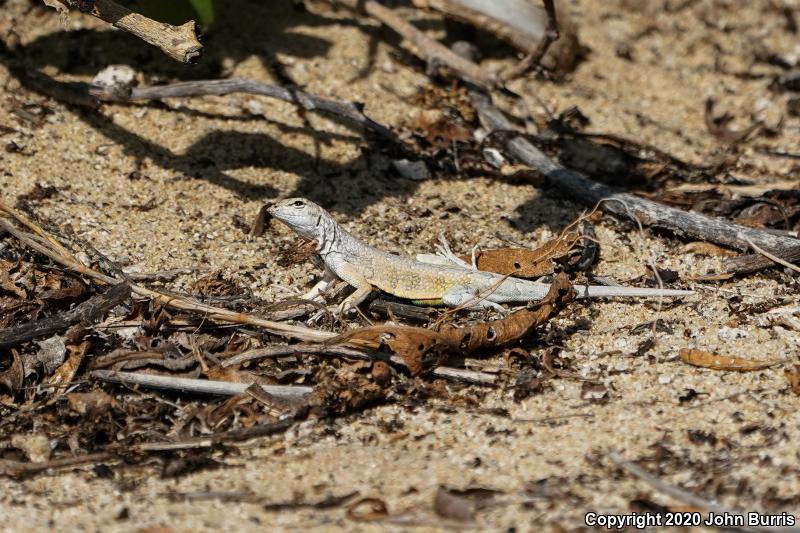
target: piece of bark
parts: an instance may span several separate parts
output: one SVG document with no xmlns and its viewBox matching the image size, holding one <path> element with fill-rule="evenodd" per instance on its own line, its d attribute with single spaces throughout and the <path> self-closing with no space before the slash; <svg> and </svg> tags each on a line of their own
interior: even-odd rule
<svg viewBox="0 0 800 533">
<path fill-rule="evenodd" d="M 759 254 L 747 254 L 725 260 L 723 266 L 725 273 L 746 274 L 773 267 L 780 266 L 769 258 Z M 788 262 L 795 263 L 800 261 L 800 240 L 795 239 L 796 243 L 793 247 L 788 247 L 777 250 L 773 250 L 773 254 Z"/>
</svg>

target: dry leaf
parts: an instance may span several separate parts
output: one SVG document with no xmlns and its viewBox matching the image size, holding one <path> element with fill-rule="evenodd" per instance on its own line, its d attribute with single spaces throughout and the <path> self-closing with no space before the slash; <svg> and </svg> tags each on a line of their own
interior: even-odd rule
<svg viewBox="0 0 800 533">
<path fill-rule="evenodd" d="M 520 309 L 501 319 L 479 322 L 463 327 L 444 325 L 435 330 L 416 327 L 385 324 L 356 329 L 331 339 L 326 343 L 376 350 L 386 348 L 403 358 L 412 375 L 417 375 L 438 365 L 446 353 L 466 354 L 481 349 L 505 345 L 519 340 L 550 318 L 562 305 L 574 299 L 574 292 L 567 276 L 561 272 L 554 280 L 547 295 L 532 309 Z"/>
<path fill-rule="evenodd" d="M 38 342 L 39 348 L 35 356 L 35 362 L 43 365 L 45 374 L 49 375 L 53 374 L 64 361 L 66 353 L 66 347 L 64 342 L 64 338 L 58 335 L 54 335 L 48 339 Z M 34 371 L 33 364 L 27 370 L 27 375 Z"/>
<path fill-rule="evenodd" d="M 27 299 L 27 294 L 24 288 L 17 286 L 11 278 L 10 271 L 18 265 L 7 261 L 3 261 L 0 264 L 0 289 L 1 289 L 15 295 L 21 299 Z"/>
<path fill-rule="evenodd" d="M 760 370 L 774 366 L 782 361 L 771 361 L 751 360 L 733 356 L 722 356 L 702 350 L 684 348 L 679 351 L 679 356 L 682 361 L 695 366 L 717 370 L 726 370 L 744 372 Z"/>
<path fill-rule="evenodd" d="M 81 344 L 68 346 L 69 355 L 67 359 L 47 381 L 48 385 L 56 386 L 61 390 L 49 401 L 53 401 L 60 396 L 62 391 L 73 381 L 74 377 L 85 357 L 87 351 L 91 344 L 91 340 L 84 340 Z"/>
<path fill-rule="evenodd" d="M 784 369 L 785 375 L 789 383 L 792 392 L 799 396 L 800 396 L 800 365 L 796 364 L 791 367 Z"/>
<path fill-rule="evenodd" d="M 411 128 L 422 133 L 428 142 L 435 144 L 443 141 L 447 143 L 454 141 L 468 141 L 472 139 L 471 130 L 466 127 L 459 121 L 448 117 L 443 111 L 436 109 L 427 109 L 419 112 L 411 124 Z"/>
<path fill-rule="evenodd" d="M 318 243 L 316 240 L 312 240 L 301 238 L 294 241 L 293 245 L 281 251 L 277 263 L 280 266 L 285 267 L 300 263 L 304 261 L 316 253 Z"/>
<path fill-rule="evenodd" d="M 580 239 L 580 235 L 575 232 L 569 232 L 558 238 L 549 241 L 535 249 L 531 250 L 523 248 L 506 248 L 482 250 L 476 255 L 476 262 L 479 270 L 522 278 L 533 278 L 554 273 L 554 261 L 566 256 L 576 245 Z M 471 255 L 465 255 L 460 258 L 467 262 L 471 262 Z"/>
<path fill-rule="evenodd" d="M 16 350 L 11 349 L 13 361 L 10 367 L 6 370 L 0 373 L 0 383 L 6 386 L 12 394 L 16 394 L 21 388 L 23 384 L 24 374 L 24 365 L 22 359 L 18 354 Z"/>
<path fill-rule="evenodd" d="M 118 404 L 114 398 L 101 389 L 97 389 L 86 393 L 71 393 L 67 394 L 67 398 L 70 408 L 74 411 L 83 416 L 87 416 L 91 419 L 96 419 L 113 407 L 118 407 Z"/>
<path fill-rule="evenodd" d="M 51 455 L 52 449 L 49 438 L 45 435 L 41 434 L 15 434 L 11 436 L 10 443 L 14 447 L 25 452 L 31 462 L 38 463 L 43 463 L 49 460 Z"/>
<path fill-rule="evenodd" d="M 725 248 L 708 242 L 698 241 L 686 244 L 683 248 L 684 253 L 692 253 L 700 255 L 730 257 L 738 255 L 737 251 L 730 250 Z"/>
<path fill-rule="evenodd" d="M 413 377 L 437 366 L 445 353 L 453 350 L 451 344 L 437 332 L 419 327 L 388 325 L 383 325 L 360 328 L 331 339 L 330 344 L 342 344 L 358 348 L 365 348 L 371 350 L 387 349 L 393 353 L 402 357 Z"/>
<path fill-rule="evenodd" d="M 388 507 L 384 501 L 380 499 L 372 497 L 366 497 L 360 499 L 348 506 L 347 511 L 347 517 L 352 520 L 359 521 L 373 521 L 385 519 L 389 516 Z"/>
<path fill-rule="evenodd" d="M 437 491 L 434 500 L 434 510 L 439 517 L 462 522 L 474 521 L 474 509 L 471 501 L 465 498 L 440 487 Z"/>
</svg>

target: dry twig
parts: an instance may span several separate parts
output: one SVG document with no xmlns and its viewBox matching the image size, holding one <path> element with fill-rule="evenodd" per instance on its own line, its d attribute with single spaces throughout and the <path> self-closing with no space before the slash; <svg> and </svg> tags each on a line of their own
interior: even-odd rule
<svg viewBox="0 0 800 533">
<path fill-rule="evenodd" d="M 463 58 L 437 41 L 429 37 L 410 23 L 398 15 L 392 10 L 373 0 L 328 0 L 333 4 L 345 7 L 351 10 L 364 13 L 376 19 L 389 27 L 413 44 L 416 49 L 416 54 L 428 63 L 429 67 L 434 68 L 443 65 L 455 72 L 461 78 L 482 87 L 489 87 L 497 84 L 496 78 L 471 60 Z"/>
<path fill-rule="evenodd" d="M 747 524 L 747 518 L 743 512 L 732 508 L 726 507 L 698 496 L 680 487 L 668 484 L 631 461 L 626 461 L 619 453 L 612 452 L 607 455 L 610 460 L 625 470 L 648 484 L 657 490 L 677 500 L 702 510 L 720 515 L 730 515 L 741 516 Z M 799 532 L 800 528 L 795 528 L 763 526 L 745 529 L 749 531 L 761 531 L 771 533 L 780 533 Z"/>
<path fill-rule="evenodd" d="M 76 9 L 88 13 L 157 47 L 174 60 L 185 63 L 194 63 L 199 59 L 203 47 L 197 39 L 195 21 L 190 21 L 180 26 L 176 26 L 156 21 L 134 12 L 122 6 L 111 0 L 45 0 L 45 3 L 60 10 Z M 58 3 L 64 7 L 59 9 Z"/>
<path fill-rule="evenodd" d="M 227 79 L 189 81 L 148 87 L 137 87 L 120 90 L 115 87 L 110 88 L 94 86 L 91 91 L 92 95 L 103 101 L 124 102 L 179 97 L 189 97 L 209 95 L 222 96 L 237 93 L 245 93 L 265 96 L 294 104 L 308 111 L 319 112 L 341 117 L 390 139 L 395 139 L 394 133 L 387 127 L 373 120 L 364 114 L 362 105 L 354 103 L 328 99 L 313 95 L 298 89 L 293 89 L 249 79 L 233 78 Z"/>
<path fill-rule="evenodd" d="M 512 79 L 518 77 L 526 72 L 532 67 L 539 64 L 553 42 L 559 39 L 559 30 L 554 0 L 543 0 L 547 17 L 546 27 L 543 36 L 535 49 L 516 65 L 503 74 L 504 79 Z"/>
<path fill-rule="evenodd" d="M 727 221 L 677 209 L 627 193 L 618 192 L 607 186 L 596 182 L 555 162 L 522 136 L 507 135 L 503 141 L 506 148 L 515 158 L 539 170 L 546 178 L 549 185 L 571 199 L 590 206 L 600 203 L 601 209 L 613 215 L 638 221 L 643 225 L 667 229 L 676 234 L 698 238 L 740 250 L 746 250 L 751 246 L 749 240 L 766 249 L 780 251 L 775 254 L 780 256 L 783 251 L 797 247 L 799 240 L 732 223 Z M 470 94 L 481 121 L 487 130 L 516 131 L 516 127 L 491 102 L 487 95 L 474 89 Z"/>
<path fill-rule="evenodd" d="M 144 387 L 217 395 L 237 395 L 244 394 L 254 383 L 244 383 L 225 381 L 185 378 L 173 376 L 106 370 L 96 370 L 89 373 L 90 377 L 103 381 L 134 385 L 140 385 Z M 255 384 L 268 394 L 284 400 L 297 400 L 301 399 L 313 391 L 312 387 L 280 385 L 271 385 Z"/>
<path fill-rule="evenodd" d="M 0 330 L 0 347 L 7 347 L 39 337 L 48 336 L 64 330 L 76 323 L 80 323 L 86 327 L 102 319 L 109 310 L 125 301 L 130 295 L 130 287 L 123 282 L 108 289 L 105 293 L 97 295 L 69 310 L 60 314 Z"/>
<path fill-rule="evenodd" d="M 750 240 L 749 238 L 745 237 L 746 240 L 750 246 L 755 251 L 765 257 L 776 263 L 781 265 L 794 271 L 800 273 L 800 267 L 789 262 L 765 250 Z"/>
<path fill-rule="evenodd" d="M 211 306 L 186 297 L 169 295 L 131 282 L 131 290 L 134 294 L 152 299 L 157 303 L 180 310 L 201 313 L 208 319 L 232 323 L 245 324 L 262 328 L 274 334 L 306 341 L 321 341 L 334 337 L 333 333 L 271 321 L 256 316 Z M 99 272 L 85 265 L 76 258 L 55 239 L 21 213 L 0 202 L 0 212 L 4 213 L 10 218 L 0 218 L 0 227 L 15 237 L 25 245 L 70 269 L 103 283 L 115 285 L 126 280 Z M 20 230 L 10 220 L 15 220 L 33 231 L 36 235 Z"/>
</svg>

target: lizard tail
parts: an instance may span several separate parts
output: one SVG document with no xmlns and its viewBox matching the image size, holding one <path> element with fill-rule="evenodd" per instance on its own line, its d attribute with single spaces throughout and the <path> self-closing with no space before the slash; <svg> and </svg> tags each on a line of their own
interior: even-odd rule
<svg viewBox="0 0 800 533">
<path fill-rule="evenodd" d="M 694 294 L 693 290 L 684 290 L 649 288 L 627 287 L 617 286 L 573 285 L 578 298 L 626 297 L 679 297 Z"/>
</svg>

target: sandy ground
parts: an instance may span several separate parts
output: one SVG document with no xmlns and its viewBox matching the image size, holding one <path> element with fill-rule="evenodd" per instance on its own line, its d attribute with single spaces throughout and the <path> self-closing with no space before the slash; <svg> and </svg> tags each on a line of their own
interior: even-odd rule
<svg viewBox="0 0 800 533">
<path fill-rule="evenodd" d="M 562 353 L 578 374 L 604 383 L 610 392 L 605 403 L 586 399 L 579 379 L 555 379 L 550 389 L 515 404 L 511 391 L 477 391 L 451 386 L 452 401 L 436 400 L 419 407 L 389 405 L 328 423 L 306 421 L 284 435 L 249 443 L 225 467 L 169 481 L 152 472 L 116 470 L 109 480 L 89 469 L 21 481 L 0 480 L 0 521 L 6 530 L 128 531 L 161 527 L 176 531 L 259 530 L 265 527 L 374 530 L 403 525 L 353 522 L 343 508 L 269 511 L 256 504 L 169 499 L 169 494 L 204 490 L 256 492 L 269 501 L 318 500 L 355 491 L 385 501 L 391 513 L 403 514 L 432 529 L 446 526 L 431 511 L 436 488 L 486 488 L 503 492 L 475 515 L 478 528 L 570 530 L 584 528 L 584 512 L 623 513 L 637 509 L 637 500 L 673 506 L 671 499 L 616 468 L 607 458 L 612 451 L 695 493 L 747 511 L 800 513 L 799 398 L 790 391 L 781 367 L 743 374 L 696 369 L 677 360 L 677 350 L 685 346 L 753 358 L 798 358 L 800 333 L 765 323 L 756 307 L 798 304 L 797 282 L 775 274 L 693 286 L 698 294 L 660 311 L 652 303 L 604 302 L 577 305 L 557 323 L 566 331 Z M 143 271 L 198 266 L 223 273 L 268 300 L 300 294 L 319 273 L 309 262 L 285 269 L 276 265 L 276 251 L 294 238 L 283 228 L 252 239 L 231 221 L 235 215 L 251 221 L 265 200 L 300 195 L 319 201 L 365 241 L 405 255 L 426 251 L 442 229 L 465 251 L 473 243 L 500 245 L 502 238 L 533 245 L 573 220 L 582 208 L 528 185 L 513 185 L 488 177 L 443 176 L 421 183 L 402 180 L 391 168 L 389 158 L 365 142 L 358 132 L 311 113 L 305 123 L 292 106 L 247 95 L 172 100 L 163 105 L 105 106 L 100 114 L 72 109 L 24 89 L 1 65 L 0 123 L 14 129 L 1 138 L 23 148 L 0 153 L 0 195 L 8 203 L 38 184 L 58 187 L 58 194 L 35 205 L 42 215 L 71 228 L 113 259 Z M 770 118 L 785 114 L 785 96 L 767 89 L 772 76 L 754 79 L 734 75 L 737 71 L 774 72 L 752 60 L 760 50 L 798 55 L 797 35 L 786 30 L 786 19 L 767 4 L 715 1 L 650 3 L 632 0 L 604 3 L 585 0 L 564 3 L 591 52 L 570 78 L 560 84 L 524 80 L 514 86 L 538 110 L 534 92 L 557 112 L 576 105 L 591 119 L 591 130 L 633 137 L 700 164 L 724 150 L 703 124 L 703 101 L 710 95 L 735 116 L 732 128 L 746 127 L 751 113 Z M 314 94 L 363 101 L 369 114 L 387 125 L 405 125 L 416 110 L 407 98 L 429 83 L 423 73 L 403 62 L 390 31 L 325 12 L 303 13 L 281 3 L 225 3 L 218 29 L 207 37 L 205 63 L 194 68 L 175 65 L 129 37 L 78 15 L 61 27 L 56 16 L 23 1 L 7 1 L 0 17 L 0 33 L 7 39 L 13 29 L 29 50 L 30 66 L 65 79 L 87 80 L 109 63 L 128 63 L 151 80 L 232 75 L 279 82 L 284 75 Z M 685 276 L 714 270 L 719 260 L 683 252 L 684 243 L 667 236 L 636 232 L 606 217 L 597 226 L 603 256 L 594 273 L 625 281 L 645 274 L 648 258 Z M 765 156 L 757 146 L 800 152 L 800 119 L 786 115 L 781 135 L 748 144 L 733 175 L 762 183 L 797 176 L 797 161 Z M 651 332 L 635 327 L 659 318 L 667 324 L 646 356 L 634 355 Z M 38 103 L 50 110 L 39 124 L 23 120 L 13 110 Z M 630 46 L 632 61 L 614 54 L 620 42 Z M 187 275 L 172 286 L 181 290 L 195 278 Z M 441 21 L 423 20 L 439 36 Z M 509 63 L 494 58 L 486 63 L 493 68 Z M 501 357 L 486 362 L 501 367 Z"/>
</svg>

